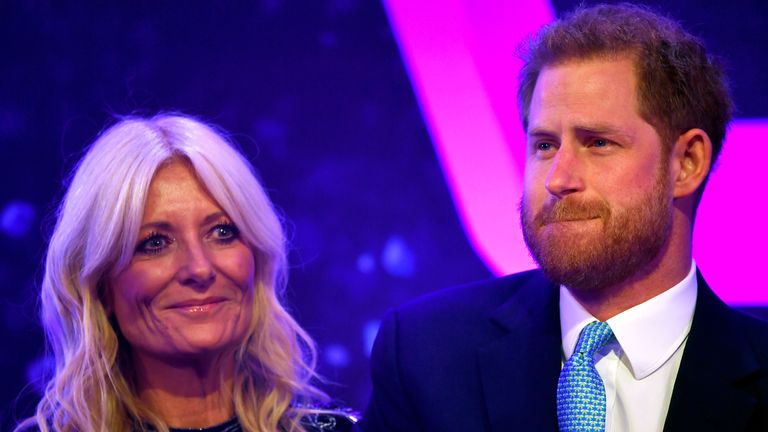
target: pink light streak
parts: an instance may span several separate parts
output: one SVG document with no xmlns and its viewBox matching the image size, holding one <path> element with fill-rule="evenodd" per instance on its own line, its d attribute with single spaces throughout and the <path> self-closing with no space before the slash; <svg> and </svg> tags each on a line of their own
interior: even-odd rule
<svg viewBox="0 0 768 432">
<path fill-rule="evenodd" d="M 472 247 L 494 274 L 503 275 L 536 267 L 523 242 L 517 206 L 522 195 L 522 183 L 524 138 L 515 101 L 517 75 L 521 65 L 514 54 L 517 43 L 555 17 L 549 1 L 461 0 L 421 1 L 385 0 L 385 6 L 459 216 Z M 694 238 L 694 257 L 711 285 L 724 301 L 739 305 L 768 305 L 768 291 L 757 288 L 763 276 L 757 269 L 766 257 L 762 247 L 768 243 L 763 198 L 755 195 L 760 185 L 752 143 L 756 137 L 768 137 L 768 119 L 734 121 L 720 160 L 711 178 L 698 213 Z"/>
</svg>

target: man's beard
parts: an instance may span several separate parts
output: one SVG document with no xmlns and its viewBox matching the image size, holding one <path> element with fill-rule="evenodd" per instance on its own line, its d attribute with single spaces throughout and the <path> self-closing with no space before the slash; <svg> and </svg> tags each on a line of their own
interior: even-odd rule
<svg viewBox="0 0 768 432">
<path fill-rule="evenodd" d="M 547 201 L 538 214 L 531 214 L 524 196 L 521 205 L 521 217 L 525 242 L 536 261 L 550 280 L 585 294 L 594 294 L 622 283 L 645 269 L 660 253 L 670 235 L 672 219 L 671 210 L 670 187 L 667 182 L 667 169 L 661 168 L 656 183 L 651 191 L 625 209 L 614 209 L 604 200 L 585 201 L 574 198 L 570 195 L 555 201 Z M 602 229 L 596 235 L 593 230 L 587 234 L 557 229 L 565 227 L 555 227 L 547 233 L 541 232 L 549 223 L 575 220 L 574 224 L 592 224 L 601 223 Z M 597 217 L 598 221 L 587 222 L 587 220 Z"/>
</svg>

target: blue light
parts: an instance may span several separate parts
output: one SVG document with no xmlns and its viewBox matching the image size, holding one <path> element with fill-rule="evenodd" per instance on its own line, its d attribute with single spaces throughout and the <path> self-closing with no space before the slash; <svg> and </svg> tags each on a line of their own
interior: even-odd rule
<svg viewBox="0 0 768 432">
<path fill-rule="evenodd" d="M 323 351 L 323 357 L 326 363 L 332 366 L 339 368 L 345 367 L 349 364 L 350 358 L 348 350 L 343 346 L 339 344 L 329 344 Z"/>
<path fill-rule="evenodd" d="M 380 321 L 376 320 L 370 320 L 364 324 L 363 329 L 363 344 L 365 355 L 370 358 L 371 351 L 380 326 Z"/>
<path fill-rule="evenodd" d="M 41 395 L 43 394 L 48 380 L 54 375 L 55 363 L 52 356 L 43 356 L 38 358 L 28 364 L 26 373 L 27 375 L 27 382 Z"/>
<path fill-rule="evenodd" d="M 274 118 L 267 117 L 263 117 L 256 120 L 252 125 L 254 134 L 255 134 L 259 143 L 284 143 L 287 135 L 286 125 L 281 121 Z"/>
<path fill-rule="evenodd" d="M 319 34 L 319 41 L 321 45 L 325 48 L 331 48 L 337 45 L 337 39 L 336 35 L 332 32 L 328 31 L 325 31 Z"/>
<path fill-rule="evenodd" d="M 22 201 L 12 201 L 5 206 L 0 215 L 0 229 L 9 236 L 14 238 L 18 238 L 22 237 L 28 233 L 34 224 L 36 217 L 36 212 L 34 207 L 30 203 Z"/>
<path fill-rule="evenodd" d="M 403 278 L 407 278 L 413 275 L 415 268 L 415 255 L 404 239 L 398 236 L 393 236 L 388 239 L 382 251 L 381 259 L 383 267 L 390 275 Z"/>
<path fill-rule="evenodd" d="M 375 270 L 376 264 L 375 260 L 372 254 L 366 252 L 358 256 L 356 263 L 357 264 L 357 268 L 360 273 L 366 274 L 370 274 Z"/>
</svg>

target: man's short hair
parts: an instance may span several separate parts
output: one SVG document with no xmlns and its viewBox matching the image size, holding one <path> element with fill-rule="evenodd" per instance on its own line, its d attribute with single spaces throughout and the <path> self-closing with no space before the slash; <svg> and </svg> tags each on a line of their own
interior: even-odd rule
<svg viewBox="0 0 768 432">
<path fill-rule="evenodd" d="M 619 5 L 601 5 L 579 8 L 569 15 L 541 29 L 523 48 L 521 54 L 525 63 L 520 75 L 518 101 L 524 129 L 528 129 L 528 116 L 533 93 L 539 74 L 544 67 L 579 59 L 612 58 L 628 55 L 634 58 L 638 83 L 638 114 L 656 129 L 667 153 L 679 135 L 693 128 L 701 128 L 710 136 L 713 148 L 712 160 L 713 164 L 720 152 L 733 106 L 719 61 L 707 54 L 701 41 L 684 30 L 679 23 L 642 6 L 624 3 Z"/>
</svg>

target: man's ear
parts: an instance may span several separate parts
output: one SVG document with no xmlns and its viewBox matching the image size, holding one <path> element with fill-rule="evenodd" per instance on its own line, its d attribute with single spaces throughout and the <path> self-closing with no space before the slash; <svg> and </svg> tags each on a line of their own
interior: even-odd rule
<svg viewBox="0 0 768 432">
<path fill-rule="evenodd" d="M 711 167 L 712 151 L 712 143 L 707 133 L 701 129 L 693 128 L 679 136 L 675 143 L 670 156 L 671 175 L 674 175 L 673 192 L 674 199 L 689 196 L 695 193 L 707 177 Z"/>
</svg>

